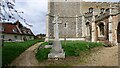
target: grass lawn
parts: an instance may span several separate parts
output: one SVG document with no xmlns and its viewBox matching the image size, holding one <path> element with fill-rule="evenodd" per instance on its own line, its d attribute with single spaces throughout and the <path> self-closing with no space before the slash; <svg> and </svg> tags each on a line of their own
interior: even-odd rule
<svg viewBox="0 0 120 68">
<path fill-rule="evenodd" d="M 43 48 L 37 51 L 39 52 L 36 53 L 36 57 L 40 63 L 41 61 L 42 64 L 46 64 L 47 62 L 47 65 L 51 65 L 49 66 L 56 65 L 54 66 L 59 65 L 71 65 L 68 63 L 73 63 L 73 61 L 75 65 L 75 62 L 79 61 L 79 62 L 83 60 L 83 56 L 86 54 L 89 54 L 91 50 L 92 49 L 99 46 L 103 46 L 103 44 L 101 43 L 88 42 L 82 41 L 67 41 L 65 46 L 64 44 L 64 41 L 62 41 L 62 46 L 65 52 L 66 58 L 62 60 L 57 61 L 51 60 L 52 61 L 47 60 L 48 58 L 48 54 L 50 51 L 50 49 L 45 49 Z M 48 44 L 46 41 L 44 44 Z"/>
<path fill-rule="evenodd" d="M 9 64 L 17 57 L 28 48 L 34 44 L 38 42 L 43 42 L 43 40 L 38 39 L 36 40 L 31 40 L 23 42 L 4 42 L 4 46 L 2 48 L 2 65 L 4 66 Z"/>
</svg>

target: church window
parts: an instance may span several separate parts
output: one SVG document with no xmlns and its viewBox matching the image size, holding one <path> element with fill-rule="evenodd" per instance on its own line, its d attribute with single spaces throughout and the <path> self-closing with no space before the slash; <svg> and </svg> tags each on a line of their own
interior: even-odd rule
<svg viewBox="0 0 120 68">
<path fill-rule="evenodd" d="M 89 13 L 92 13 L 93 12 L 93 8 L 91 8 L 93 7 L 89 8 Z"/>
<path fill-rule="evenodd" d="M 65 26 L 66 28 L 66 24 L 65 22 Z"/>
<path fill-rule="evenodd" d="M 109 12 L 109 8 L 108 8 L 104 11 Z"/>
<path fill-rule="evenodd" d="M 101 13 L 104 13 L 104 10 L 106 9 L 102 8 L 100 9 Z"/>
</svg>

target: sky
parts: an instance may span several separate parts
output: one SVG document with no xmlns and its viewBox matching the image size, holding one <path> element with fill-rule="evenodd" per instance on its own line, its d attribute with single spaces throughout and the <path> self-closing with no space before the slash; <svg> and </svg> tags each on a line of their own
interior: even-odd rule
<svg viewBox="0 0 120 68">
<path fill-rule="evenodd" d="M 27 20 L 25 21 L 29 24 L 34 26 L 32 27 L 27 26 L 25 23 L 22 23 L 23 25 L 31 29 L 34 34 L 36 35 L 42 33 L 46 34 L 46 18 L 47 12 L 48 6 L 47 8 L 48 4 L 48 0 L 16 0 L 15 3 L 15 8 L 20 11 L 23 11 L 25 13 L 21 15 Z M 108 2 L 112 1 L 113 3 L 114 1 L 117 2 L 120 0 L 83 0 L 86 1 L 98 1 L 103 2 L 104 1 Z"/>
<path fill-rule="evenodd" d="M 23 15 L 21 16 L 25 18 L 27 23 L 31 25 L 33 25 L 33 27 L 31 27 L 27 26 L 25 23 L 21 23 L 25 26 L 26 26 L 31 29 L 34 34 L 36 35 L 37 34 L 44 33 L 45 35 L 46 31 L 46 21 L 47 7 L 48 4 L 46 3 L 48 3 L 47 0 L 16 0 L 15 4 L 15 8 L 19 11 L 23 11 L 24 13 L 25 14 L 21 14 Z"/>
</svg>

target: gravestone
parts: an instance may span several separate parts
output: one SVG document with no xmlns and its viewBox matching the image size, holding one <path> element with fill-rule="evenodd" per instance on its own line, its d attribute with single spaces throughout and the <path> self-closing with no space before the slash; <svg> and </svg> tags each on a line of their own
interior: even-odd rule
<svg viewBox="0 0 120 68">
<path fill-rule="evenodd" d="M 48 58 L 65 58 L 65 53 L 62 48 L 61 43 L 59 39 L 59 31 L 58 24 L 62 23 L 59 21 L 58 20 L 58 16 L 55 16 L 53 23 L 54 23 L 54 34 L 55 38 L 53 42 L 53 46 L 49 54 L 48 53 Z"/>
</svg>

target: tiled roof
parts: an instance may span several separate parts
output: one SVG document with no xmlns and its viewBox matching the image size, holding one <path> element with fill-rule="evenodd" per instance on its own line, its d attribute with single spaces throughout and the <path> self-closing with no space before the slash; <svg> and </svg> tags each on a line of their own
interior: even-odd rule
<svg viewBox="0 0 120 68">
<path fill-rule="evenodd" d="M 0 31 L 0 32 L 10 34 L 16 34 L 29 35 L 34 35 L 30 29 L 25 27 L 19 22 L 18 21 L 15 23 L 0 23 L 0 26 L 2 26 L 1 30 L 3 31 Z"/>
</svg>

